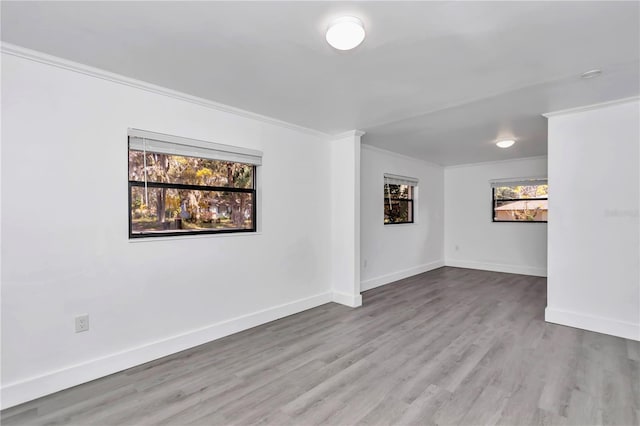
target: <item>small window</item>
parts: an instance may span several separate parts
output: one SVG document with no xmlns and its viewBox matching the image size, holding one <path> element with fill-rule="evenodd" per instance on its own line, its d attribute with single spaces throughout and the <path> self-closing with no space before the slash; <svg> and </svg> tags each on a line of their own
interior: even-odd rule
<svg viewBox="0 0 640 426">
<path fill-rule="evenodd" d="M 417 179 L 404 177 L 395 175 L 385 174 L 384 195 L 384 225 L 393 224 L 414 223 L 414 196 L 418 181 Z"/>
<path fill-rule="evenodd" d="M 525 179 L 516 181 L 496 181 L 492 182 L 492 214 L 493 222 L 547 222 L 548 212 L 548 185 L 546 180 L 540 179 Z"/>
<path fill-rule="evenodd" d="M 128 154 L 129 174 L 129 238 L 240 232 L 256 232 L 256 163 L 260 165 L 258 152 L 254 155 L 247 155 L 248 150 L 163 135 L 145 133 L 143 138 L 130 129 Z M 249 162 L 234 161 L 244 159 Z"/>
</svg>

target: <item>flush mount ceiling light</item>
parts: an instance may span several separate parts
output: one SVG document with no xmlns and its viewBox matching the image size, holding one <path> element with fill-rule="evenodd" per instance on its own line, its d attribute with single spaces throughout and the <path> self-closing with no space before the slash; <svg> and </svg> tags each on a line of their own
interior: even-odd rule
<svg viewBox="0 0 640 426">
<path fill-rule="evenodd" d="M 595 69 L 584 72 L 579 76 L 583 79 L 589 79 L 597 77 L 601 75 L 602 73 L 603 72 L 599 69 Z"/>
<path fill-rule="evenodd" d="M 355 17 L 347 16 L 338 19 L 332 23 L 326 33 L 326 40 L 331 46 L 339 50 L 349 50 L 358 46 L 365 39 L 365 31 L 361 20 Z"/>
<path fill-rule="evenodd" d="M 501 148 L 508 148 L 514 145 L 515 144 L 515 140 L 511 139 L 506 139 L 508 140 L 501 140 L 496 142 L 496 145 Z"/>
</svg>

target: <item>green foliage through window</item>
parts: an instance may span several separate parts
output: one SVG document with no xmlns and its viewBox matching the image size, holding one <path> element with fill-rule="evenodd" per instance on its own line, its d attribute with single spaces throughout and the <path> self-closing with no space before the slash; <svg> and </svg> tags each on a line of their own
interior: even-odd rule
<svg viewBox="0 0 640 426">
<path fill-rule="evenodd" d="M 414 187 L 410 185 L 404 185 L 384 184 L 384 224 L 413 223 L 413 197 Z"/>
<path fill-rule="evenodd" d="M 173 235 L 189 233 L 205 233 L 255 231 L 255 166 L 248 164 L 152 152 L 129 149 L 130 237 Z"/>
<path fill-rule="evenodd" d="M 497 186 L 493 188 L 493 222 L 547 222 L 548 212 L 548 184 L 539 184 L 537 185 L 513 185 Z"/>
</svg>

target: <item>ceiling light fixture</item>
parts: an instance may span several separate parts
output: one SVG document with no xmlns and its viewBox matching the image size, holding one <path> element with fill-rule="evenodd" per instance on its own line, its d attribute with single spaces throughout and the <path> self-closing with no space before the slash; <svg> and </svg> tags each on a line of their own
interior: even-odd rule
<svg viewBox="0 0 640 426">
<path fill-rule="evenodd" d="M 582 73 L 580 77 L 583 79 L 588 79 L 600 76 L 602 73 L 603 72 L 599 69 L 594 69 L 592 70 L 587 71 L 583 73 Z"/>
<path fill-rule="evenodd" d="M 501 140 L 496 142 L 496 145 L 501 148 L 508 148 L 514 145 L 516 140 L 510 139 L 506 140 Z"/>
<path fill-rule="evenodd" d="M 347 16 L 338 19 L 332 23 L 326 33 L 326 40 L 331 46 L 339 50 L 349 50 L 358 46 L 365 39 L 365 31 L 361 20 L 355 17 Z"/>
</svg>

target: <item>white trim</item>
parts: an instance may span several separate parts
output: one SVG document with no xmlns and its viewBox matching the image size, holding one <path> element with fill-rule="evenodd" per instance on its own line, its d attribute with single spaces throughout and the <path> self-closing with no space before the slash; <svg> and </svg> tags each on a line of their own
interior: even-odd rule
<svg viewBox="0 0 640 426">
<path fill-rule="evenodd" d="M 525 161 L 536 160 L 541 159 L 548 160 L 548 155 L 539 155 L 541 156 L 536 156 L 516 158 L 510 159 L 491 161 L 471 163 L 459 164 L 454 165 L 444 166 L 445 169 L 451 169 L 468 167 L 483 166 L 496 164 L 500 164 L 519 161 Z"/>
<path fill-rule="evenodd" d="M 407 227 L 420 225 L 417 216 L 417 212 L 415 212 L 414 215 L 414 221 L 412 222 L 398 223 L 380 223 L 385 227 L 382 229 L 394 229 L 398 227 Z M 414 203 L 416 203 L 418 199 L 414 198 Z M 417 191 L 418 187 L 416 187 Z"/>
<path fill-rule="evenodd" d="M 445 266 L 445 264 L 443 260 L 436 261 L 424 264 L 383 275 L 367 279 L 368 280 L 361 281 L 361 291 L 366 291 L 406 278 Z"/>
<path fill-rule="evenodd" d="M 364 136 L 365 132 L 365 131 L 354 129 L 330 136 L 332 140 L 336 140 L 345 138 L 354 137 L 352 138 Z"/>
<path fill-rule="evenodd" d="M 545 310 L 545 321 L 552 323 L 615 336 L 633 340 L 640 341 L 640 323 L 634 323 L 608 318 L 598 317 L 586 314 L 555 309 L 548 307 Z"/>
<path fill-rule="evenodd" d="M 86 65 L 8 43 L 2 42 L 0 50 L 3 53 L 86 75 L 161 95 L 191 103 L 220 111 L 225 112 L 277 126 L 310 134 L 323 139 L 334 139 L 331 135 L 317 130 L 290 123 L 274 118 L 230 106 L 156 85 Z"/>
<path fill-rule="evenodd" d="M 632 102 L 640 100 L 640 95 L 609 101 L 593 104 L 561 110 L 551 112 L 542 114 L 543 117 L 549 118 L 569 114 L 588 111 L 605 107 Z"/>
<path fill-rule="evenodd" d="M 358 307 L 362 306 L 362 297 L 360 294 L 354 295 L 336 291 L 334 290 L 332 296 L 334 297 L 332 298 L 333 302 L 351 307 Z"/>
<path fill-rule="evenodd" d="M 381 153 L 381 154 L 393 156 L 405 160 L 410 160 L 427 164 L 429 166 L 443 169 L 443 166 L 439 164 L 425 160 L 420 158 L 412 157 L 402 154 L 384 149 L 372 145 L 368 145 L 363 142 L 361 146 L 362 149 L 366 149 L 375 152 Z"/>
<path fill-rule="evenodd" d="M 3 409 L 108 375 L 169 355 L 272 321 L 310 309 L 331 302 L 335 296 L 329 291 L 220 322 L 163 339 L 108 355 L 20 381 L 4 385 L 1 390 L 2 397 L 1 408 Z"/>
<path fill-rule="evenodd" d="M 490 271 L 499 272 L 517 274 L 543 277 L 547 277 L 547 269 L 538 267 L 522 265 L 500 264 L 494 263 L 471 261 L 465 260 L 445 259 L 445 266 L 473 269 Z"/>
<path fill-rule="evenodd" d="M 224 232 L 222 233 L 213 233 L 195 234 L 177 235 L 161 237 L 139 238 L 129 238 L 127 243 L 138 243 L 168 241 L 175 242 L 176 240 L 218 238 L 234 238 L 244 236 L 244 237 L 253 236 L 262 236 L 263 232 Z"/>
</svg>

